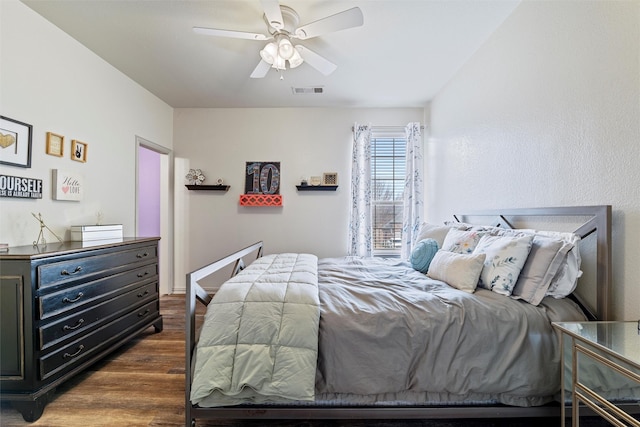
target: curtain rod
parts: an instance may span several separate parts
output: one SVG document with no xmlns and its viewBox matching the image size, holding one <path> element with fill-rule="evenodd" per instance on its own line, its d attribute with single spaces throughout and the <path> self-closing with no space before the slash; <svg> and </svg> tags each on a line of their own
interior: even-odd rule
<svg viewBox="0 0 640 427">
<path fill-rule="evenodd" d="M 406 126 L 370 126 L 375 130 L 404 130 Z M 421 125 L 419 129 L 424 130 L 424 125 Z M 354 131 L 354 127 L 352 125 L 351 130 Z"/>
</svg>

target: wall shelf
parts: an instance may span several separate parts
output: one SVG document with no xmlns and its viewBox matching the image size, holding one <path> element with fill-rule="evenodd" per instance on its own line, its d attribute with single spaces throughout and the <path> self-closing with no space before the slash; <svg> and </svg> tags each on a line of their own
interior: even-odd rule
<svg viewBox="0 0 640 427">
<path fill-rule="evenodd" d="M 227 191 L 231 188 L 230 187 L 229 185 L 185 185 L 187 189 L 191 190 L 210 191 Z"/>
<path fill-rule="evenodd" d="M 296 185 L 297 190 L 300 191 L 336 191 L 338 187 L 338 185 L 322 185 L 318 186 L 308 185 L 304 186 L 300 185 Z"/>
</svg>

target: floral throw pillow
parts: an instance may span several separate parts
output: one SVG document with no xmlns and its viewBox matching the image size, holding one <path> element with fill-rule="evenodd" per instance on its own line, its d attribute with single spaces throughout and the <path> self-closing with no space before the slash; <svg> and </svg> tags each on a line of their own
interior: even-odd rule
<svg viewBox="0 0 640 427">
<path fill-rule="evenodd" d="M 452 228 L 447 234 L 442 245 L 442 249 L 446 251 L 462 254 L 472 254 L 481 238 L 486 233 L 479 231 L 471 231 L 455 229 Z"/>
<path fill-rule="evenodd" d="M 510 296 L 512 293 L 521 271 L 527 259 L 532 245 L 533 235 L 527 235 L 518 237 L 504 236 L 492 236 L 486 235 L 481 238 L 473 252 L 475 254 L 485 254 L 486 256 L 478 285 L 483 288 L 489 289 L 499 294 Z"/>
</svg>

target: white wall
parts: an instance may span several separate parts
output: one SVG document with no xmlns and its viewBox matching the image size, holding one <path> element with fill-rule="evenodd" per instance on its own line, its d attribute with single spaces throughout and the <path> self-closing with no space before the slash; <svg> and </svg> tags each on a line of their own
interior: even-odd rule
<svg viewBox="0 0 640 427">
<path fill-rule="evenodd" d="M 311 252 L 321 257 L 345 255 L 347 251 L 352 133 L 351 129 L 355 121 L 377 125 L 403 125 L 415 121 L 423 121 L 424 109 L 338 109 L 306 108 L 302 109 L 176 109 L 174 116 L 174 146 L 176 158 L 189 159 L 189 167 L 202 169 L 208 183 L 213 184 L 220 176 L 231 188 L 228 193 L 190 191 L 176 187 L 176 200 L 183 199 L 184 208 L 177 207 L 185 217 L 183 223 L 189 253 L 187 270 L 192 270 L 225 255 L 232 249 L 238 249 L 263 239 L 266 253 L 284 252 Z M 246 161 L 280 161 L 282 176 L 280 191 L 283 197 L 283 207 L 239 207 L 239 196 L 244 193 L 245 175 L 244 170 Z M 324 172 L 338 172 L 339 189 L 335 192 L 297 192 L 295 186 L 302 176 L 320 175 Z M 180 175 L 176 167 L 176 178 L 186 184 L 184 174 Z"/>
<path fill-rule="evenodd" d="M 0 114 L 34 125 L 31 169 L 0 165 L 0 173 L 44 180 L 44 197 L 40 200 L 0 199 L 0 241 L 14 245 L 31 244 L 40 229 L 29 213 L 38 211 L 57 234 L 65 235 L 69 225 L 95 222 L 97 212 L 103 212 L 105 222 L 123 222 L 126 235 L 135 232 L 135 135 L 174 150 L 177 158 L 187 159 L 182 166 L 203 168 L 211 183 L 221 176 L 232 187 L 228 193 L 189 192 L 181 186 L 176 187 L 176 218 L 184 218 L 184 234 L 176 237 L 176 248 L 184 248 L 187 272 L 257 239 L 265 240 L 267 252 L 310 251 L 324 257 L 346 254 L 351 126 L 356 121 L 384 125 L 402 125 L 431 115 L 431 138 L 427 148 L 427 217 L 434 222 L 450 218 L 452 212 L 471 208 L 600 204 L 614 205 L 615 316 L 623 320 L 640 318 L 639 264 L 635 259 L 640 250 L 640 175 L 636 165 L 640 155 L 640 4 L 636 1 L 586 1 L 576 2 L 524 1 L 470 61 L 426 109 L 412 109 L 172 109 L 17 0 L 1 0 L 0 5 Z M 282 162 L 284 207 L 280 208 L 241 208 L 237 202 L 243 190 L 245 161 L 272 160 Z M 81 202 L 63 202 L 51 200 L 51 169 L 67 170 L 85 175 L 85 199 Z M 294 189 L 301 176 L 319 175 L 338 171 L 340 187 L 336 193 L 299 193 Z M 44 154 L 46 131 L 65 135 L 65 157 L 59 158 Z M 87 164 L 69 160 L 71 138 L 89 143 Z"/>
<path fill-rule="evenodd" d="M 0 5 L 0 114 L 33 125 L 32 165 L 29 169 L 0 165 L 0 174 L 43 179 L 43 198 L 39 200 L 0 198 L 0 240 L 13 246 L 31 244 L 39 234 L 39 223 L 29 214 L 41 212 L 45 221 L 59 236 L 69 239 L 68 229 L 70 225 L 96 223 L 96 212 L 102 212 L 104 223 L 122 223 L 126 235 L 134 235 L 135 227 L 136 135 L 168 148 L 172 148 L 173 126 L 173 109 L 124 75 L 22 3 L 14 0 L 1 0 Z M 65 170 L 84 175 L 84 199 L 80 202 L 53 201 L 51 194 L 51 169 Z M 64 158 L 45 155 L 46 135 L 48 130 L 65 136 Z M 72 138 L 88 143 L 87 163 L 72 162 L 69 155 Z M 48 241 L 56 241 L 52 236 L 46 235 Z"/>
<path fill-rule="evenodd" d="M 636 261 L 640 250 L 640 119 L 640 1 L 533 1 L 525 0 L 431 103 L 431 138 L 428 145 L 429 201 L 427 216 L 432 222 L 445 219 L 454 211 L 485 208 L 609 204 L 613 205 L 614 314 L 617 319 L 640 319 L 640 264 Z"/>
</svg>

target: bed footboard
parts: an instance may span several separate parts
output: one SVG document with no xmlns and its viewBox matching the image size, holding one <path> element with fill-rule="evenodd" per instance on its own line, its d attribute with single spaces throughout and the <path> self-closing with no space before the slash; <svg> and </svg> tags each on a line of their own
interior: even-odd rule
<svg viewBox="0 0 640 427">
<path fill-rule="evenodd" d="M 219 260 L 198 269 L 188 274 L 186 280 L 186 296 L 185 300 L 186 304 L 185 335 L 186 360 L 185 367 L 185 406 L 186 426 L 194 425 L 194 419 L 192 413 L 192 406 L 190 400 L 192 377 L 192 372 L 191 368 L 193 356 L 197 340 L 196 335 L 196 303 L 198 301 L 207 306 L 212 298 L 205 289 L 198 284 L 199 281 L 228 266 L 233 264 L 233 268 L 231 274 L 232 277 L 245 268 L 244 258 L 249 255 L 255 253 L 257 258 L 262 257 L 263 247 L 263 242 L 259 241 Z"/>
</svg>

